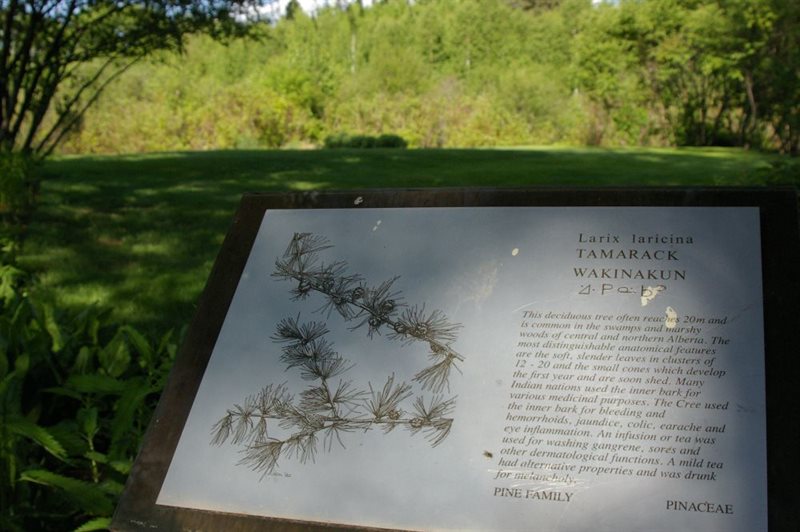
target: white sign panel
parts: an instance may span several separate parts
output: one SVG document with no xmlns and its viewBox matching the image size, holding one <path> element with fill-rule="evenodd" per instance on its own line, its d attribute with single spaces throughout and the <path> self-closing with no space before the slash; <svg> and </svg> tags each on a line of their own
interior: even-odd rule
<svg viewBox="0 0 800 532">
<path fill-rule="evenodd" d="M 411 529 L 608 530 L 752 531 L 766 529 L 766 438 L 759 210 L 751 207 L 486 207 L 267 211 L 157 501 L 161 505 L 366 526 Z"/>
</svg>

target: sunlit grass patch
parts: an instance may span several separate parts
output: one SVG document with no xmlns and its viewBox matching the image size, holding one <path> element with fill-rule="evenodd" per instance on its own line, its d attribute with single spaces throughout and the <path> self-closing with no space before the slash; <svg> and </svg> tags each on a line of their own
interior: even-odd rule
<svg viewBox="0 0 800 532">
<path fill-rule="evenodd" d="M 798 183 L 796 163 L 785 158 L 742 150 L 721 148 L 640 148 L 608 149 L 534 146 L 497 149 L 423 150 L 370 149 L 182 152 L 116 156 L 58 157 L 47 161 L 42 172 L 41 204 L 29 228 L 21 263 L 39 274 L 39 289 L 67 305 L 79 307 L 97 302 L 111 307 L 116 318 L 157 333 L 187 324 L 243 192 L 300 191 L 380 187 L 529 186 L 669 186 L 762 185 L 769 182 Z"/>
</svg>

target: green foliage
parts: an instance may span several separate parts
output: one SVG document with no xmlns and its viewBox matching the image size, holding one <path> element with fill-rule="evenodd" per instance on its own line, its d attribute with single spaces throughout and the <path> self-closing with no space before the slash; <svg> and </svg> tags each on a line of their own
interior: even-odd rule
<svg viewBox="0 0 800 532">
<path fill-rule="evenodd" d="M 17 216 L 27 214 L 34 205 L 37 184 L 32 175 L 34 163 L 30 158 L 22 154 L 0 152 L 0 215 L 9 216 Z"/>
<path fill-rule="evenodd" d="M 317 145 L 343 131 L 376 137 L 390 132 L 400 135 L 413 147 L 456 147 L 555 144 L 619 146 L 731 145 L 796 151 L 800 148 L 799 11 L 797 3 L 778 0 L 626 0 L 593 4 L 589 0 L 537 1 L 485 0 L 389 0 L 365 9 L 354 2 L 340 2 L 309 15 L 292 6 L 292 15 L 271 25 L 254 26 L 255 40 L 233 40 L 225 45 L 201 35 L 188 38 L 185 57 L 165 54 L 159 60 L 134 66 L 128 77 L 110 88 L 63 148 L 68 153 L 108 153 L 219 148 L 250 148 Z"/>
<path fill-rule="evenodd" d="M 132 327 L 114 327 L 108 323 L 107 313 L 91 307 L 80 312 L 64 312 L 45 302 L 32 298 L 22 290 L 16 290 L 13 297 L 6 299 L 0 313 L 0 454 L 0 523 L 8 530 L 100 530 L 107 526 L 117 500 L 175 353 L 175 348 L 168 333 L 156 348 Z"/>
<path fill-rule="evenodd" d="M 380 148 L 406 148 L 408 144 L 401 136 L 393 134 L 382 134 L 377 137 L 375 141 L 375 147 Z"/>
<path fill-rule="evenodd" d="M 161 50 L 181 51 L 186 34 L 203 32 L 219 37 L 246 34 L 250 26 L 244 23 L 246 18 L 252 18 L 263 4 L 257 0 L 239 0 L 208 2 L 196 0 L 118 0 L 76 1 L 44 0 L 37 2 L 20 2 L 16 0 L 0 0 L 0 35 L 3 45 L 0 55 L 0 152 L 20 151 L 26 154 L 48 155 L 80 120 L 108 84 L 139 60 Z"/>
<path fill-rule="evenodd" d="M 329 149 L 342 148 L 407 148 L 407 143 L 401 136 L 392 134 L 383 134 L 376 137 L 368 135 L 349 135 L 341 133 L 326 137 L 324 141 L 324 147 Z"/>
<path fill-rule="evenodd" d="M 29 469 L 21 473 L 20 480 L 35 483 L 54 488 L 66 498 L 76 509 L 88 515 L 109 515 L 113 510 L 112 504 L 105 491 L 93 483 L 57 474 L 47 470 L 37 469 Z"/>
</svg>

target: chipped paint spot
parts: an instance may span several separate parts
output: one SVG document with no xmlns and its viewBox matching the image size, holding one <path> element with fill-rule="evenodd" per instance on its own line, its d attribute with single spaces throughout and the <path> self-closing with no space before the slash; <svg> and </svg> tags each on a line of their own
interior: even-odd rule
<svg viewBox="0 0 800 532">
<path fill-rule="evenodd" d="M 514 248 L 511 253 L 513 257 L 514 256 L 517 256 L 519 253 L 519 248 Z"/>
<path fill-rule="evenodd" d="M 673 329 L 677 326 L 678 320 L 678 314 L 672 307 L 668 306 L 665 312 L 666 315 L 665 320 L 665 327 L 668 329 Z"/>
<path fill-rule="evenodd" d="M 666 287 L 662 285 L 659 285 L 654 287 L 649 286 L 642 290 L 641 301 L 641 305 L 645 306 L 651 301 L 660 293 L 666 289 Z"/>
</svg>

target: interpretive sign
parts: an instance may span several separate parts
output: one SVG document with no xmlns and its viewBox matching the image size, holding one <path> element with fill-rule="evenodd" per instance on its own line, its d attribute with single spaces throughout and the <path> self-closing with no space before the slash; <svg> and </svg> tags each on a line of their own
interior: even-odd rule
<svg viewBox="0 0 800 532">
<path fill-rule="evenodd" d="M 763 531 L 783 519 L 781 496 L 771 499 L 779 474 L 768 470 L 768 420 L 772 459 L 797 442 L 772 425 L 767 409 L 780 416 L 789 403 L 775 399 L 765 360 L 787 356 L 780 308 L 798 293 L 795 279 L 770 277 L 783 261 L 797 258 L 797 227 L 792 193 L 713 191 L 569 192 L 501 191 L 450 191 L 247 197 L 213 275 L 196 319 L 114 522 L 115 528 L 218 528 L 231 521 L 255 528 L 268 519 L 283 527 L 320 523 L 394 529 L 642 530 Z M 776 247 L 770 232 L 782 221 L 783 248 Z"/>
</svg>

